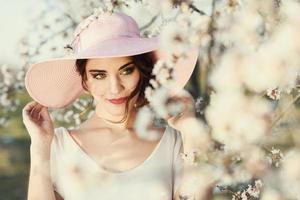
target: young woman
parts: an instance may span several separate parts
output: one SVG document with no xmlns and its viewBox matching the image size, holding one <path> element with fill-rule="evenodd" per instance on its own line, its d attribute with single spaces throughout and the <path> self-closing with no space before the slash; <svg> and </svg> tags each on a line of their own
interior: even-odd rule
<svg viewBox="0 0 300 200">
<path fill-rule="evenodd" d="M 72 45 L 75 52 L 71 57 L 49 60 L 32 65 L 26 73 L 25 84 L 28 92 L 34 100 L 26 105 L 23 110 L 23 121 L 31 138 L 30 152 L 31 156 L 31 164 L 28 191 L 28 199 L 64 199 L 68 200 L 85 199 L 99 199 L 108 200 L 123 199 L 127 200 L 143 199 L 150 200 L 175 199 L 182 174 L 182 161 L 180 155 L 185 144 L 183 134 L 189 132 L 183 128 L 184 119 L 195 118 L 194 113 L 186 109 L 181 113 L 180 117 L 167 116 L 168 127 L 157 127 L 154 123 L 149 125 L 149 131 L 157 131 L 160 136 L 158 140 L 152 141 L 141 139 L 133 127 L 139 109 L 149 103 L 145 97 L 145 89 L 149 84 L 150 79 L 155 78 L 151 71 L 156 61 L 164 58 L 157 38 L 140 38 L 139 30 L 136 22 L 130 17 L 122 13 L 114 13 L 93 15 L 85 20 L 76 28 Z M 48 112 L 48 108 L 62 108 L 73 103 L 82 93 L 89 93 L 96 102 L 96 107 L 93 115 L 73 130 L 68 130 L 64 127 L 54 128 L 54 124 Z M 182 88 L 190 77 L 197 59 L 197 51 L 174 67 L 175 72 L 181 75 L 176 78 L 176 87 Z M 190 95 L 183 99 L 189 104 L 194 102 Z M 181 99 L 174 94 L 173 98 Z"/>
</svg>

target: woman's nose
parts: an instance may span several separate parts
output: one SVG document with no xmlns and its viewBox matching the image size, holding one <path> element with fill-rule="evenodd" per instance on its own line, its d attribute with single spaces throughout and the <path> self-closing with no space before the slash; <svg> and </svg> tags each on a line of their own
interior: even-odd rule
<svg viewBox="0 0 300 200">
<path fill-rule="evenodd" d="M 123 89 L 124 88 L 120 80 L 116 77 L 112 77 L 109 84 L 110 92 L 112 94 L 119 94 Z"/>
</svg>

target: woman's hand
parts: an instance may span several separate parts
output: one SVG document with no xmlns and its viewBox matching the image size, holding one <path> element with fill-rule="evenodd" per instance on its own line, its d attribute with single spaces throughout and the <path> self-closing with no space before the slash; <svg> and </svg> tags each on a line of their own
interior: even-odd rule
<svg viewBox="0 0 300 200">
<path fill-rule="evenodd" d="M 184 106 L 183 107 L 181 111 L 181 112 L 174 116 L 167 116 L 166 120 L 171 127 L 180 131 L 181 131 L 184 126 L 183 125 L 185 120 L 188 119 L 192 118 L 196 118 L 195 113 L 195 102 L 191 94 L 187 91 L 182 89 L 183 90 L 177 91 L 173 91 L 171 94 L 169 99 L 167 103 L 167 107 L 174 103 L 178 103 Z"/>
<path fill-rule="evenodd" d="M 31 138 L 31 142 L 34 143 L 44 144 L 46 143 L 50 144 L 52 140 L 54 135 L 54 126 L 47 107 L 45 107 L 38 103 L 34 101 L 32 101 L 25 105 L 25 106 L 22 111 L 23 122 Z"/>
</svg>

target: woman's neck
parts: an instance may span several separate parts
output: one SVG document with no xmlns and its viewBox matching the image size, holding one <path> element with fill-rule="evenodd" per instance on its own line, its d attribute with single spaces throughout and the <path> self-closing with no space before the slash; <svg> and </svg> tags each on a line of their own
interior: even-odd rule
<svg viewBox="0 0 300 200">
<path fill-rule="evenodd" d="M 115 123 L 121 120 L 123 116 L 118 118 L 119 117 L 114 117 L 105 116 L 100 113 L 94 112 L 94 113 L 91 117 L 91 119 L 97 123 L 99 122 L 99 124 L 104 124 L 113 129 L 127 129 L 132 130 L 134 126 L 134 122 L 136 117 L 136 113 L 137 112 L 133 111 L 129 114 L 128 113 L 127 119 L 126 119 L 123 121 L 125 122 Z"/>
</svg>

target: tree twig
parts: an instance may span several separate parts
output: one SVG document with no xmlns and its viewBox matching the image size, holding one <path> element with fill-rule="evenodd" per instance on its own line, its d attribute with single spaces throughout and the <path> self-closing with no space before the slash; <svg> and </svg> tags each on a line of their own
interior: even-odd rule
<svg viewBox="0 0 300 200">
<path fill-rule="evenodd" d="M 283 111 L 283 112 L 280 113 L 275 119 L 270 126 L 270 128 L 273 128 L 276 124 L 287 112 L 290 108 L 300 97 L 300 93 L 295 97 L 294 98 L 290 103 Z"/>
</svg>

